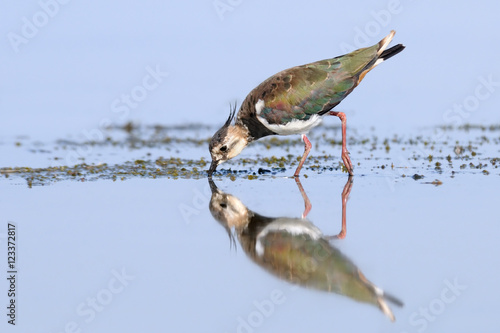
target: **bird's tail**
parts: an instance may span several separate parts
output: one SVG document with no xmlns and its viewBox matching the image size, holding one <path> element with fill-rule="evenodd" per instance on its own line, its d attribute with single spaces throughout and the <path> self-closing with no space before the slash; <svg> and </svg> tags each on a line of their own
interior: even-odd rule
<svg viewBox="0 0 500 333">
<path fill-rule="evenodd" d="M 379 64 L 402 51 L 406 47 L 401 44 L 396 45 L 388 49 L 386 49 L 389 44 L 392 40 L 395 34 L 394 29 L 378 43 L 378 49 L 376 57 L 362 70 L 359 76 L 358 81 L 358 85 L 366 74 L 374 68 Z"/>
<path fill-rule="evenodd" d="M 395 30 L 393 30 L 377 44 L 380 46 L 377 53 L 378 55 L 377 59 L 374 64 L 371 68 L 372 68 L 384 61 L 401 52 L 401 51 L 406 47 L 401 44 L 396 45 L 388 49 L 386 49 L 392 40 L 395 34 Z"/>
<path fill-rule="evenodd" d="M 379 58 L 380 59 L 384 60 L 384 61 L 401 52 L 401 51 L 406 47 L 401 44 L 398 44 L 382 52 Z"/>
<path fill-rule="evenodd" d="M 373 286 L 377 297 L 377 302 L 379 307 L 382 311 L 391 321 L 395 321 L 395 319 L 394 315 L 392 311 L 386 302 L 387 301 L 389 301 L 394 304 L 402 308 L 403 304 L 400 300 L 393 296 L 383 291 L 379 288 L 375 286 Z"/>
</svg>

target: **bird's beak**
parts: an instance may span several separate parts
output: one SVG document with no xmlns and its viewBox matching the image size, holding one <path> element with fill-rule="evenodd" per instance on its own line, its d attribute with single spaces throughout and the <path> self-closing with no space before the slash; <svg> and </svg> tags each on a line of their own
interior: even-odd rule
<svg viewBox="0 0 500 333">
<path fill-rule="evenodd" d="M 208 171 L 208 176 L 211 177 L 212 177 L 213 172 L 215 171 L 219 163 L 220 162 L 216 160 L 212 160 L 212 162 Z"/>
<path fill-rule="evenodd" d="M 210 188 L 213 196 L 214 193 L 218 193 L 218 189 L 213 180 L 210 176 L 208 179 Z"/>
</svg>

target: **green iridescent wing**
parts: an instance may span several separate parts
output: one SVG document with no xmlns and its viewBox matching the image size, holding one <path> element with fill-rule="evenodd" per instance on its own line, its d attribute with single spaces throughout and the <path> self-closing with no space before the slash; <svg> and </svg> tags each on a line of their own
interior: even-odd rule
<svg viewBox="0 0 500 333">
<path fill-rule="evenodd" d="M 265 119 L 271 124 L 283 124 L 293 120 L 306 120 L 315 114 L 323 114 L 341 102 L 359 83 L 364 76 L 373 66 L 378 57 L 379 44 L 371 47 L 357 50 L 349 54 L 287 69 L 269 78 L 263 82 L 250 93 L 257 99 L 262 99 L 265 103 L 265 107 L 261 112 L 259 116 Z"/>
</svg>

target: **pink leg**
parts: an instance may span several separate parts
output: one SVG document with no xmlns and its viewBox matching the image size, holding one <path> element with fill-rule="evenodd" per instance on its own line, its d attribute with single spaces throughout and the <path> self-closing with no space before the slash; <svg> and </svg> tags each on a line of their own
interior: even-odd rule
<svg viewBox="0 0 500 333">
<path fill-rule="evenodd" d="M 303 198 L 304 202 L 304 211 L 302 215 L 303 220 L 305 218 L 306 218 L 312 207 L 312 206 L 309 199 L 302 186 L 298 177 L 295 177 L 295 180 L 301 194 Z"/>
<path fill-rule="evenodd" d="M 344 113 L 340 112 L 330 111 L 329 114 L 340 118 L 342 125 L 342 152 L 341 156 L 345 166 L 348 171 L 350 175 L 353 175 L 353 166 L 349 156 L 349 153 L 346 147 L 346 117 Z"/>
<path fill-rule="evenodd" d="M 344 239 L 346 235 L 346 207 L 348 199 L 349 196 L 351 191 L 353 182 L 352 177 L 351 175 L 350 175 L 347 182 L 344 187 L 342 194 L 342 228 L 338 235 L 326 237 L 329 239 Z"/>
<path fill-rule="evenodd" d="M 298 177 L 301 169 L 310 151 L 312 146 L 309 140 L 305 134 L 302 134 L 302 140 L 304 141 L 305 145 L 304 153 L 298 166 L 294 174 L 294 177 Z"/>
<path fill-rule="evenodd" d="M 344 187 L 342 194 L 342 229 L 340 233 L 339 233 L 337 237 L 341 239 L 345 238 L 346 232 L 346 207 L 348 199 L 349 196 L 351 191 L 353 182 L 352 177 L 351 175 L 350 175 L 347 182 Z"/>
</svg>

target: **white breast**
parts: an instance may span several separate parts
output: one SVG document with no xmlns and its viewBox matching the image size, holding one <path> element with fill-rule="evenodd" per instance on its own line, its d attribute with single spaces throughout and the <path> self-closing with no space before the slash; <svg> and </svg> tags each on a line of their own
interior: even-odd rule
<svg viewBox="0 0 500 333">
<path fill-rule="evenodd" d="M 256 110 L 257 118 L 265 127 L 274 132 L 280 135 L 304 134 L 308 133 L 310 129 L 319 125 L 322 121 L 322 117 L 318 115 L 313 115 L 307 120 L 299 120 L 295 119 L 285 124 L 269 124 L 267 120 L 259 116 L 265 105 L 263 100 L 259 99 L 255 106 Z"/>
</svg>

